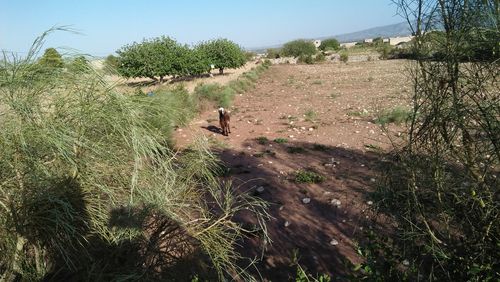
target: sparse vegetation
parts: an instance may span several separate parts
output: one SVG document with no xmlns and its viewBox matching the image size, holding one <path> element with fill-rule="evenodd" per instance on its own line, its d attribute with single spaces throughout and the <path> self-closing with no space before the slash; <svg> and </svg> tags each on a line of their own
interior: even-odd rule
<svg viewBox="0 0 500 282">
<path fill-rule="evenodd" d="M 311 170 L 298 170 L 295 174 L 295 182 L 300 183 L 310 183 L 308 184 L 315 183 L 320 183 L 326 180 L 327 179 L 323 176 Z"/>
<path fill-rule="evenodd" d="M 412 114 L 410 110 L 407 108 L 399 106 L 389 110 L 381 112 L 375 121 L 377 124 L 384 125 L 390 123 L 394 123 L 399 125 L 406 122 L 410 118 Z"/>
<path fill-rule="evenodd" d="M 348 55 L 347 51 L 342 51 L 340 54 L 340 61 L 345 62 L 343 63 L 347 63 L 349 59 L 349 55 Z"/>
<path fill-rule="evenodd" d="M 288 142 L 288 139 L 284 138 L 278 138 L 274 139 L 274 142 L 279 144 L 283 144 Z"/>
<path fill-rule="evenodd" d="M 269 143 L 269 139 L 268 138 L 264 136 L 259 136 L 261 137 L 257 137 L 256 140 L 258 144 L 263 145 L 267 145 Z"/>
<path fill-rule="evenodd" d="M 305 121 L 312 122 L 314 122 L 317 117 L 317 115 L 315 111 L 311 109 L 310 109 L 306 111 L 304 115 L 305 117 Z"/>
</svg>

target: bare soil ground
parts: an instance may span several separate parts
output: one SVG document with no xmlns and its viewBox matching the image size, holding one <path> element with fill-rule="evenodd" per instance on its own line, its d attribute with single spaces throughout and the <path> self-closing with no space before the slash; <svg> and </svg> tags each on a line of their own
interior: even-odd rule
<svg viewBox="0 0 500 282">
<path fill-rule="evenodd" d="M 187 128 L 177 130 L 175 136 L 179 148 L 187 146 L 198 134 L 207 135 L 222 146 L 218 153 L 229 169 L 229 179 L 241 190 L 250 190 L 270 203 L 270 212 L 273 217 L 268 223 L 269 233 L 272 243 L 266 245 L 262 254 L 262 241 L 258 236 L 245 240 L 241 249 L 245 256 L 263 258 L 256 266 L 261 276 L 259 280 L 285 281 L 292 278 L 296 271 L 292 264 L 293 257 L 298 255 L 299 263 L 311 273 L 325 273 L 331 275 L 334 281 L 345 279 L 352 269 L 350 265 L 362 262 L 356 251 L 356 244 L 364 239 L 364 231 L 372 229 L 376 232 L 385 232 L 387 222 L 370 209 L 369 195 L 377 181 L 377 164 L 391 145 L 390 140 L 397 140 L 401 128 L 392 125 L 387 133 L 373 121 L 378 112 L 398 106 L 406 106 L 409 87 L 404 75 L 406 62 L 393 60 L 349 63 L 331 63 L 316 65 L 273 65 L 257 83 L 256 88 L 236 97 L 231 112 L 231 133 L 228 138 L 219 133 L 216 109 L 205 112 Z M 294 181 L 297 170 L 310 170 L 326 177 L 323 182 L 315 184 L 302 184 Z M 288 142 L 284 143 L 273 142 L 277 138 L 286 138 Z M 257 191 L 258 186 L 265 189 L 261 192 Z"/>
</svg>

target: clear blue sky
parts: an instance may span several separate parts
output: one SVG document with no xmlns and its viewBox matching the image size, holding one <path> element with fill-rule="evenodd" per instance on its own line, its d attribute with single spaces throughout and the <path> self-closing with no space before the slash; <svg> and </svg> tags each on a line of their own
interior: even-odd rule
<svg viewBox="0 0 500 282">
<path fill-rule="evenodd" d="M 297 38 L 310 38 L 340 34 L 388 24 L 402 22 L 390 0 L 195 0 L 180 0 L 174 1 L 160 0 L 0 0 L 0 49 L 23 53 L 28 49 L 35 37 L 55 25 L 70 25 L 84 34 L 78 35 L 63 32 L 54 34 L 47 40 L 46 47 L 71 47 L 83 53 L 102 56 L 112 53 L 126 43 L 167 34 L 182 43 L 192 44 L 204 40 L 220 37 L 228 38 L 247 48 L 275 45 Z"/>
</svg>

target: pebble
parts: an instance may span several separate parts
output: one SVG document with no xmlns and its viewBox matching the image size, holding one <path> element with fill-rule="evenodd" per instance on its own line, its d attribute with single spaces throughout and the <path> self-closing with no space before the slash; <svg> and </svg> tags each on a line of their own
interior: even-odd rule
<svg viewBox="0 0 500 282">
<path fill-rule="evenodd" d="M 332 199 L 331 202 L 331 204 L 336 205 L 334 206 L 340 207 L 341 205 L 341 201 L 337 199 Z"/>
<path fill-rule="evenodd" d="M 287 227 L 291 225 L 292 224 L 288 221 L 287 220 L 284 224 L 284 227 Z"/>
<path fill-rule="evenodd" d="M 311 199 L 309 198 L 303 198 L 302 201 L 305 205 L 306 204 L 310 203 Z"/>
<path fill-rule="evenodd" d="M 258 186 L 260 187 L 257 187 L 256 191 L 259 193 L 263 193 L 265 189 L 263 186 Z"/>
<path fill-rule="evenodd" d="M 373 205 L 373 201 L 368 201 L 367 204 L 369 205 Z"/>
<path fill-rule="evenodd" d="M 331 245 L 335 246 L 339 244 L 339 243 L 336 239 L 332 239 L 330 242 L 330 246 Z"/>
<path fill-rule="evenodd" d="M 376 182 L 376 179 L 375 178 L 371 178 L 370 181 L 372 182 Z"/>
<path fill-rule="evenodd" d="M 312 131 L 314 130 L 314 128 L 310 128 L 307 130 Z"/>
<path fill-rule="evenodd" d="M 406 258 L 405 260 L 403 260 L 402 264 L 406 266 L 409 266 L 410 263 L 409 262 Z"/>
</svg>

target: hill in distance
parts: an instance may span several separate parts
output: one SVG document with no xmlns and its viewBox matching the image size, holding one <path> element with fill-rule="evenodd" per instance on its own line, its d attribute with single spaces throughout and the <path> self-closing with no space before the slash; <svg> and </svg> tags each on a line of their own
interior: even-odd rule
<svg viewBox="0 0 500 282">
<path fill-rule="evenodd" d="M 310 39 L 318 39 L 322 40 L 330 38 L 336 38 L 340 43 L 347 42 L 352 42 L 361 41 L 367 38 L 371 38 L 382 37 L 386 38 L 390 37 L 407 36 L 412 34 L 411 28 L 407 22 L 402 22 L 400 23 L 394 24 L 377 27 L 372 28 L 355 32 L 331 36 L 326 36 Z M 256 48 L 252 48 L 251 50 L 259 52 L 260 51 L 264 51 L 269 48 L 278 48 L 282 47 L 282 44 L 279 44 L 271 46 Z"/>
</svg>

